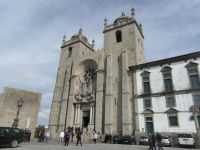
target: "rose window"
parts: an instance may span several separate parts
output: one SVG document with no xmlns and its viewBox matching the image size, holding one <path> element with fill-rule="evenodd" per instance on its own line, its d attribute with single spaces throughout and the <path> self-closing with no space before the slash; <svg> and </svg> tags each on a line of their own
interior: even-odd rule
<svg viewBox="0 0 200 150">
<path fill-rule="evenodd" d="M 84 80 L 87 82 L 91 82 L 95 80 L 96 78 L 96 74 L 95 69 L 89 68 L 85 71 L 84 78 Z"/>
</svg>

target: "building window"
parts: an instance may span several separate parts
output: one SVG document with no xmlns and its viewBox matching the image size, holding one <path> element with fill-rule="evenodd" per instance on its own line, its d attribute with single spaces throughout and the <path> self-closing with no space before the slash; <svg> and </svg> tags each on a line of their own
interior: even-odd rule
<svg viewBox="0 0 200 150">
<path fill-rule="evenodd" d="M 144 94 L 150 94 L 150 86 L 149 77 L 143 77 L 143 82 Z"/>
<path fill-rule="evenodd" d="M 169 125 L 170 127 L 174 127 L 178 126 L 178 117 L 175 113 L 175 115 L 168 115 Z"/>
<path fill-rule="evenodd" d="M 193 94 L 193 99 L 194 105 L 199 106 L 200 106 L 200 94 Z"/>
<path fill-rule="evenodd" d="M 166 107 L 175 107 L 176 105 L 176 101 L 174 96 L 167 96 L 166 99 Z"/>
<path fill-rule="evenodd" d="M 150 72 L 146 71 L 144 71 L 141 73 L 143 84 L 143 90 L 144 94 L 150 94 L 151 93 L 150 88 Z"/>
<path fill-rule="evenodd" d="M 191 87 L 192 89 L 199 88 L 200 88 L 200 84 L 199 79 L 198 69 L 196 68 L 190 68 L 192 69 L 188 69 L 188 72 L 190 80 Z"/>
<path fill-rule="evenodd" d="M 192 89 L 200 88 L 199 74 L 198 71 L 198 64 L 193 62 L 188 63 L 185 67 L 187 68 L 187 69 L 190 82 L 191 88 Z"/>
<path fill-rule="evenodd" d="M 197 115 L 197 118 L 198 126 L 200 129 L 200 115 Z"/>
<path fill-rule="evenodd" d="M 69 52 L 68 55 L 70 58 L 72 54 L 72 47 L 69 47 L 68 52 Z"/>
<path fill-rule="evenodd" d="M 168 92 L 172 92 L 173 90 L 172 76 L 171 72 L 171 68 L 169 67 L 164 67 L 161 71 L 163 75 L 164 85 L 165 91 Z"/>
<path fill-rule="evenodd" d="M 118 31 L 116 31 L 115 35 L 116 33 L 116 41 L 117 43 L 122 42 L 122 33 L 119 29 Z"/>
<path fill-rule="evenodd" d="M 151 100 L 149 97 L 148 99 L 144 99 L 143 103 L 144 101 L 144 108 L 151 108 L 152 107 Z"/>
</svg>

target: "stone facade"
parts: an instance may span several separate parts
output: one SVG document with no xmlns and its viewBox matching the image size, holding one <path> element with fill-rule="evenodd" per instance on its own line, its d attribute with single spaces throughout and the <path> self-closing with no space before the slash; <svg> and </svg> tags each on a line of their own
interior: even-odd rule
<svg viewBox="0 0 200 150">
<path fill-rule="evenodd" d="M 23 129 L 27 128 L 31 130 L 33 137 L 37 123 L 38 114 L 40 105 L 41 98 L 41 94 L 39 93 L 23 90 L 19 89 L 11 88 L 6 87 L 1 95 L 0 100 L 0 126 L 6 126 L 11 127 L 13 124 L 14 120 L 17 116 L 18 113 L 18 117 L 19 121 L 18 124 L 18 128 L 23 128 Z M 18 107 L 18 101 L 21 100 L 23 101 L 22 106 L 20 109 L 19 111 Z"/>
<path fill-rule="evenodd" d="M 107 19 L 104 20 L 104 47 L 102 50 L 98 51 L 94 49 L 94 40 L 91 45 L 80 29 L 79 33 L 73 36 L 68 41 L 65 36 L 64 36 L 61 48 L 61 53 L 53 99 L 50 116 L 49 127 L 53 136 L 56 137 L 60 131 L 65 129 L 65 127 L 71 126 L 75 127 L 86 128 L 102 133 L 123 134 L 133 134 L 134 128 L 134 118 L 133 114 L 134 110 L 134 104 L 132 98 L 132 93 L 129 73 L 127 71 L 129 66 L 136 65 L 144 62 L 144 54 L 143 41 L 142 26 L 138 24 L 135 18 L 135 12 L 133 8 L 130 18 L 123 13 L 112 24 L 108 25 Z"/>
</svg>

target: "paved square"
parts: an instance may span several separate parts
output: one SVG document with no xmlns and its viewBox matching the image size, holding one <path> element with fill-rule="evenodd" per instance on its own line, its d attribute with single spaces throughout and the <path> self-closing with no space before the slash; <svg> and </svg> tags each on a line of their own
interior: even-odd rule
<svg viewBox="0 0 200 150">
<path fill-rule="evenodd" d="M 76 146 L 75 143 L 70 143 L 70 145 L 68 146 L 64 146 L 64 145 L 59 143 L 56 141 L 51 141 L 48 143 L 39 143 L 35 141 L 31 141 L 33 142 L 29 142 L 20 144 L 20 146 L 14 149 L 10 148 L 1 148 L 1 150 L 37 150 L 148 150 L 148 146 L 135 145 L 131 145 L 115 144 L 106 144 L 102 143 L 92 144 L 94 143 L 88 144 L 84 144 L 83 142 L 83 146 Z M 180 148 L 164 147 L 164 150 L 186 150 L 190 149 L 192 150 L 192 148 Z"/>
</svg>

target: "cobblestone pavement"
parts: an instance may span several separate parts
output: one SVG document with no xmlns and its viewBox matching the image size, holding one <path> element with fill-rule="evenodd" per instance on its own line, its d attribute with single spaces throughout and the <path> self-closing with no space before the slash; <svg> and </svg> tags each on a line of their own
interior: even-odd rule
<svg viewBox="0 0 200 150">
<path fill-rule="evenodd" d="M 10 148 L 0 148 L 0 150 L 148 150 L 148 146 L 135 145 L 131 145 L 113 144 L 108 144 L 100 143 L 94 144 L 92 143 L 88 144 L 83 143 L 83 146 L 76 146 L 75 143 L 70 143 L 69 146 L 64 146 L 64 145 L 59 143 L 56 141 L 51 141 L 48 143 L 39 143 L 35 141 L 30 142 L 24 143 L 23 143 L 18 146 L 18 147 L 14 149 Z M 186 150 L 190 149 L 192 150 L 192 148 L 180 148 L 164 147 L 164 150 Z"/>
</svg>

